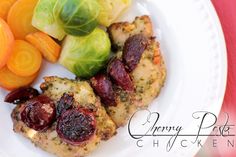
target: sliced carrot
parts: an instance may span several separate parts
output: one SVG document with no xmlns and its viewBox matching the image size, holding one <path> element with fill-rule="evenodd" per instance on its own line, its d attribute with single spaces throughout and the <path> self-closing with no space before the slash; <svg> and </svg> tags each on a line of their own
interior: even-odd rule
<svg viewBox="0 0 236 157">
<path fill-rule="evenodd" d="M 31 23 L 34 10 L 35 7 L 38 1 L 39 0 L 17 0 L 10 9 L 8 14 L 7 21 L 16 39 L 24 39 L 27 34 L 38 31 L 37 30 L 37 29 L 33 27 Z"/>
<path fill-rule="evenodd" d="M 5 21 L 4 20 L 0 18 L 0 69 L 4 66 L 5 66 L 6 63 L 11 53 L 11 49 L 14 42 L 14 38 L 12 33 L 9 27 Z"/>
<path fill-rule="evenodd" d="M 12 90 L 16 89 L 20 87 L 26 86 L 31 84 L 37 76 L 38 74 L 39 73 L 35 73 L 34 75 L 26 77 L 22 77 L 18 76 L 13 73 L 12 73 L 6 66 L 1 69 L 0 70 L 0 87 L 1 87 L 8 90 Z"/>
<path fill-rule="evenodd" d="M 26 40 L 36 47 L 36 48 L 40 50 L 45 59 L 53 63 L 57 62 L 58 59 L 60 54 L 61 48 L 61 46 L 57 43 L 49 36 L 46 34 L 42 32 L 35 32 L 37 33 L 32 33 L 26 36 Z"/>
<path fill-rule="evenodd" d="M 0 0 L 0 9 L 1 7 L 0 12 L 0 17 L 5 20 L 7 19 L 7 15 L 10 8 L 16 1 L 17 0 Z"/>
<path fill-rule="evenodd" d="M 11 55 L 7 62 L 7 67 L 14 73 L 19 76 L 30 76 L 36 73 L 40 68 L 42 60 L 42 56 L 40 52 L 33 46 L 27 42 L 22 40 L 15 40 Z"/>
</svg>

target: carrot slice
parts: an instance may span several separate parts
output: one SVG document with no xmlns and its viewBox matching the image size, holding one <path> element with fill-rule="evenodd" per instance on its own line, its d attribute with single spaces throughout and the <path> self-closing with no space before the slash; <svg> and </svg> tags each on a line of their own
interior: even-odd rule
<svg viewBox="0 0 236 157">
<path fill-rule="evenodd" d="M 22 40 L 16 40 L 13 47 L 12 53 L 8 61 L 7 62 L 7 67 L 14 73 L 19 76 L 30 76 L 34 74 L 39 70 L 41 65 L 42 59 L 41 53 L 33 46 L 27 42 Z"/>
<path fill-rule="evenodd" d="M 16 1 L 17 0 L 0 0 L 0 9 L 1 7 L 0 12 L 0 17 L 5 20 L 7 19 L 7 15 L 10 8 Z"/>
<path fill-rule="evenodd" d="M 34 46 L 41 52 L 45 59 L 53 63 L 57 62 L 58 59 L 60 54 L 61 48 L 61 46 L 54 41 L 51 37 L 46 34 L 42 32 L 35 32 L 37 33 L 32 33 L 26 36 L 26 40 L 32 44 Z"/>
<path fill-rule="evenodd" d="M 37 76 L 38 74 L 39 73 L 35 73 L 34 75 L 26 77 L 22 77 L 18 76 L 13 73 L 12 73 L 6 66 L 1 69 L 0 70 L 0 87 L 1 87 L 8 90 L 12 90 L 16 89 L 20 87 L 26 86 L 31 84 Z"/>
<path fill-rule="evenodd" d="M 9 27 L 6 22 L 2 19 L 0 17 L 0 69 L 4 66 L 5 66 L 6 63 L 11 53 L 11 49 L 14 41 L 14 38 L 12 33 Z"/>
<path fill-rule="evenodd" d="M 37 29 L 33 27 L 31 23 L 34 10 L 35 7 L 38 1 L 39 0 L 17 0 L 17 2 L 15 2 L 9 11 L 7 19 L 7 21 L 16 39 L 24 39 L 27 34 L 38 31 L 37 30 Z"/>
</svg>

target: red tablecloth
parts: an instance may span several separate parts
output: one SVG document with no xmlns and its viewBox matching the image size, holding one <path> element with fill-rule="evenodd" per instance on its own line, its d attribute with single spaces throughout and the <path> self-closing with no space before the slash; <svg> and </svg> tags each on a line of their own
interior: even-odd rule
<svg viewBox="0 0 236 157">
<path fill-rule="evenodd" d="M 236 124 L 236 0 L 212 0 L 214 6 L 220 19 L 223 30 L 224 33 L 227 46 L 228 66 L 228 73 L 227 86 L 224 100 L 223 105 L 219 119 L 223 121 L 224 119 L 225 121 L 225 112 L 229 113 L 231 124 L 232 122 L 235 126 Z M 223 138 L 219 138 L 218 140 L 221 140 L 219 145 L 215 148 L 213 148 L 209 145 L 204 147 L 198 154 L 197 157 L 236 157 L 236 138 L 235 136 L 234 147 L 232 147 L 234 148 L 225 146 L 226 144 Z M 208 145 L 211 141 L 212 144 L 212 140 L 210 137 L 208 140 Z M 235 129 L 234 129 L 232 133 L 236 134 Z"/>
</svg>

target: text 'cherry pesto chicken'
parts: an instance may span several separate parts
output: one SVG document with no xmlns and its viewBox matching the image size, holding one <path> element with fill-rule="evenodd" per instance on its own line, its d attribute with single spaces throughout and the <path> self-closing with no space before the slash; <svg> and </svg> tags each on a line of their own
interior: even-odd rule
<svg viewBox="0 0 236 157">
<path fill-rule="evenodd" d="M 109 63 L 107 70 L 107 74 L 99 74 L 91 79 L 91 83 L 96 93 L 100 96 L 102 101 L 105 105 L 107 112 L 118 127 L 125 125 L 132 114 L 139 109 L 147 108 L 150 103 L 157 97 L 164 84 L 166 76 L 166 68 L 159 48 L 159 44 L 153 36 L 153 32 L 151 20 L 148 16 L 140 16 L 142 17 L 137 17 L 133 23 L 123 22 L 112 24 L 108 29 L 109 34 L 114 48 L 117 52 L 116 56 Z"/>
<path fill-rule="evenodd" d="M 116 132 L 116 127 L 114 123 L 107 114 L 103 106 L 101 106 L 100 100 L 94 93 L 88 82 L 84 81 L 79 81 L 59 78 L 57 77 L 46 77 L 45 82 L 41 84 L 42 94 L 17 106 L 12 113 L 12 117 L 14 126 L 14 131 L 28 138 L 37 146 L 48 152 L 52 153 L 60 157 L 80 157 L 85 156 L 92 151 L 96 149 L 101 140 L 109 140 Z"/>
</svg>

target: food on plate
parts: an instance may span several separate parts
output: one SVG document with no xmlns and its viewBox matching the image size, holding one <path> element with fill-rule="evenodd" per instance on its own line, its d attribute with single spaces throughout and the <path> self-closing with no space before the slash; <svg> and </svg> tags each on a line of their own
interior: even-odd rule
<svg viewBox="0 0 236 157">
<path fill-rule="evenodd" d="M 99 5 L 100 3 L 101 9 L 98 18 L 98 20 L 99 24 L 100 24 L 107 27 L 108 26 L 114 22 L 131 4 L 131 0 L 98 0 Z"/>
<path fill-rule="evenodd" d="M 37 77 L 38 73 L 36 73 L 30 76 L 24 77 L 19 76 L 12 72 L 6 67 L 8 66 L 6 66 L 0 69 L 0 87 L 1 87 L 8 90 L 12 90 L 22 87 L 30 85 L 35 79 Z"/>
<path fill-rule="evenodd" d="M 112 24 L 109 29 L 110 36 L 112 40 L 115 47 L 119 48 L 119 51 L 116 57 L 116 60 L 122 61 L 125 66 L 127 71 L 132 81 L 130 83 L 130 79 L 124 79 L 124 70 L 118 70 L 119 66 L 115 64 L 114 68 L 117 72 L 114 73 L 114 74 L 123 76 L 118 78 L 111 77 L 115 80 L 113 88 L 116 96 L 116 106 L 106 105 L 106 108 L 108 113 L 115 123 L 119 126 L 125 125 L 130 116 L 137 110 L 142 108 L 146 108 L 158 95 L 164 83 L 166 75 L 166 71 L 164 61 L 159 48 L 159 44 L 152 35 L 153 35 L 152 24 L 150 18 L 147 16 L 143 16 L 141 17 L 137 17 L 133 23 L 124 22 Z M 133 85 L 134 91 L 130 90 L 129 91 Z M 108 73 L 111 73 L 109 67 L 108 68 Z M 123 88 L 129 86 L 130 88 Z"/>
<path fill-rule="evenodd" d="M 35 8 L 32 21 L 32 25 L 38 29 L 59 40 L 62 40 L 65 36 L 67 34 L 75 36 L 82 36 L 90 34 L 99 24 L 106 27 L 115 21 L 131 4 L 131 0 L 49 0 L 51 1 L 45 0 L 39 0 Z"/>
<path fill-rule="evenodd" d="M 60 157 L 70 157 L 85 156 L 96 148 L 101 141 L 110 139 L 116 132 L 116 126 L 107 114 L 103 106 L 101 105 L 100 100 L 94 93 L 88 82 L 84 81 L 70 80 L 57 77 L 46 77 L 45 82 L 41 84 L 42 94 L 16 106 L 12 113 L 12 117 L 14 126 L 14 131 L 21 134 L 32 141 L 37 146 Z"/>
<path fill-rule="evenodd" d="M 127 66 L 128 71 L 131 72 L 136 68 L 138 64 L 141 59 L 143 53 L 147 47 L 148 43 L 148 38 L 141 34 L 137 34 L 130 37 L 126 40 L 123 50 L 123 53 L 122 58 L 124 62 Z"/>
<path fill-rule="evenodd" d="M 11 55 L 7 62 L 7 66 L 9 69 L 11 71 L 17 75 L 20 76 L 24 77 L 31 76 L 38 72 L 41 66 L 42 61 L 42 57 L 41 54 L 37 49 L 27 42 L 22 40 L 15 40 Z"/>
<path fill-rule="evenodd" d="M 112 23 L 131 5 L 131 0 L 50 0 L 18 0 L 10 9 L 7 21 L 10 27 L 0 17 L 0 39 L 5 44 L 0 44 L 0 86 L 11 91 L 6 97 L 5 102 L 17 104 L 12 113 L 13 127 L 14 131 L 31 140 L 34 144 L 42 149 L 59 157 L 74 157 L 85 156 L 97 148 L 100 142 L 108 140 L 116 134 L 116 128 L 125 125 L 132 114 L 137 110 L 146 108 L 158 95 L 165 82 L 166 70 L 163 58 L 161 54 L 159 44 L 155 39 L 151 20 L 149 16 L 136 17 L 133 23 L 125 22 Z M 40 86 L 42 93 L 29 86 L 37 76 L 42 62 L 42 56 L 47 60 L 55 64 L 59 57 L 59 63 L 76 75 L 78 79 L 72 80 L 55 76 L 45 77 L 43 82 Z M 52 38 L 61 40 L 66 37 L 61 45 Z M 108 27 L 106 33 L 105 28 L 97 28 L 98 24 Z M 20 16 L 22 20 L 15 20 Z M 18 40 L 14 40 L 13 33 Z M 115 53 L 110 53 L 112 49 Z"/>
<path fill-rule="evenodd" d="M 58 21 L 54 18 L 53 11 L 54 7 L 57 1 L 58 0 L 39 0 L 35 8 L 32 21 L 32 25 L 36 28 L 59 40 L 61 40 L 64 38 L 65 34 L 65 33 L 62 27 L 56 22 Z"/>
<path fill-rule="evenodd" d="M 37 30 L 37 29 L 33 27 L 31 23 L 34 9 L 38 1 L 39 0 L 17 0 L 10 9 L 8 14 L 7 21 L 16 39 L 24 39 L 27 34 L 38 31 Z"/>
<path fill-rule="evenodd" d="M 73 95 L 74 96 L 73 94 L 69 93 L 64 93 L 60 99 L 57 103 L 56 112 L 56 116 L 59 117 L 66 111 L 73 108 L 74 99 Z"/>
<path fill-rule="evenodd" d="M 96 129 L 96 120 L 94 115 L 93 112 L 88 109 L 77 108 L 75 109 L 71 109 L 63 113 L 59 119 L 57 123 L 57 131 L 58 135 L 61 139 L 67 143 L 74 145 L 81 145 L 81 143 L 82 143 L 89 140 L 94 136 Z M 68 134 L 68 132 L 71 132 L 71 134 Z M 76 132 L 77 134 L 73 133 Z"/>
<path fill-rule="evenodd" d="M 120 22 L 112 24 L 109 28 L 108 26 L 108 32 L 109 32 L 113 48 L 116 50 L 122 50 L 125 42 L 129 37 L 138 34 L 142 34 L 146 37 L 149 38 L 153 36 L 153 31 L 151 19 L 147 16 L 143 16 L 139 17 L 136 17 L 136 18 L 133 23 L 125 22 Z"/>
<path fill-rule="evenodd" d="M 28 127 L 35 130 L 36 131 L 41 131 L 45 130 L 52 125 L 56 115 L 56 108 L 54 103 L 53 100 L 48 97 L 44 95 L 40 95 L 36 97 L 25 102 L 25 106 L 24 107 L 20 113 L 20 117 L 22 122 Z"/>
<path fill-rule="evenodd" d="M 36 32 L 34 33 L 29 34 L 26 36 L 26 40 L 29 42 L 39 50 L 42 54 L 45 59 L 53 63 L 56 63 L 59 57 L 61 49 L 61 46 L 56 42 L 49 36 L 46 34 L 42 32 Z"/>
<path fill-rule="evenodd" d="M 0 18 L 4 19 L 5 21 L 7 19 L 7 15 L 10 8 L 16 1 L 17 0 L 1 0 L 0 3 L 0 9 L 1 7 L 0 12 Z"/>
<path fill-rule="evenodd" d="M 115 98 L 115 94 L 113 88 L 112 83 L 108 77 L 106 75 L 102 74 L 98 74 L 91 79 L 91 84 L 93 88 L 97 95 L 99 95 L 103 104 L 105 105 L 109 105 L 113 106 L 113 105 L 115 106 L 116 105 Z"/>
<path fill-rule="evenodd" d="M 106 32 L 99 28 L 96 28 L 92 33 L 86 36 L 77 37 L 71 36 L 67 36 L 64 42 L 59 62 L 61 64 L 79 77 L 86 78 L 88 78 L 94 75 L 100 70 L 102 69 L 107 62 L 110 54 L 110 46 L 111 46 L 109 38 Z"/>
<path fill-rule="evenodd" d="M 31 87 L 21 87 L 11 92 L 7 95 L 6 96 L 4 101 L 10 103 L 17 104 L 26 102 L 26 101 L 35 97 L 39 95 L 39 94 L 38 90 L 35 89 Z"/>
<path fill-rule="evenodd" d="M 90 34 L 97 26 L 98 25 L 97 18 L 99 14 L 100 10 L 100 6 L 97 1 L 98 0 L 58 0 L 54 8 L 54 16 L 65 32 L 68 34 L 76 36 L 82 36 Z"/>
<path fill-rule="evenodd" d="M 2 19 L 0 17 L 0 42 L 1 40 L 0 49 L 0 69 L 4 67 L 6 64 L 9 57 L 11 53 L 11 51 L 14 41 L 14 37 L 9 27 L 6 22 Z"/>
<path fill-rule="evenodd" d="M 133 91 L 134 89 L 133 83 L 130 76 L 129 75 L 125 68 L 125 66 L 120 59 L 115 58 L 115 59 L 111 61 L 111 62 L 108 66 L 108 73 L 113 80 L 114 80 L 115 84 L 116 84 L 122 88 L 123 90 L 128 91 Z"/>
</svg>

